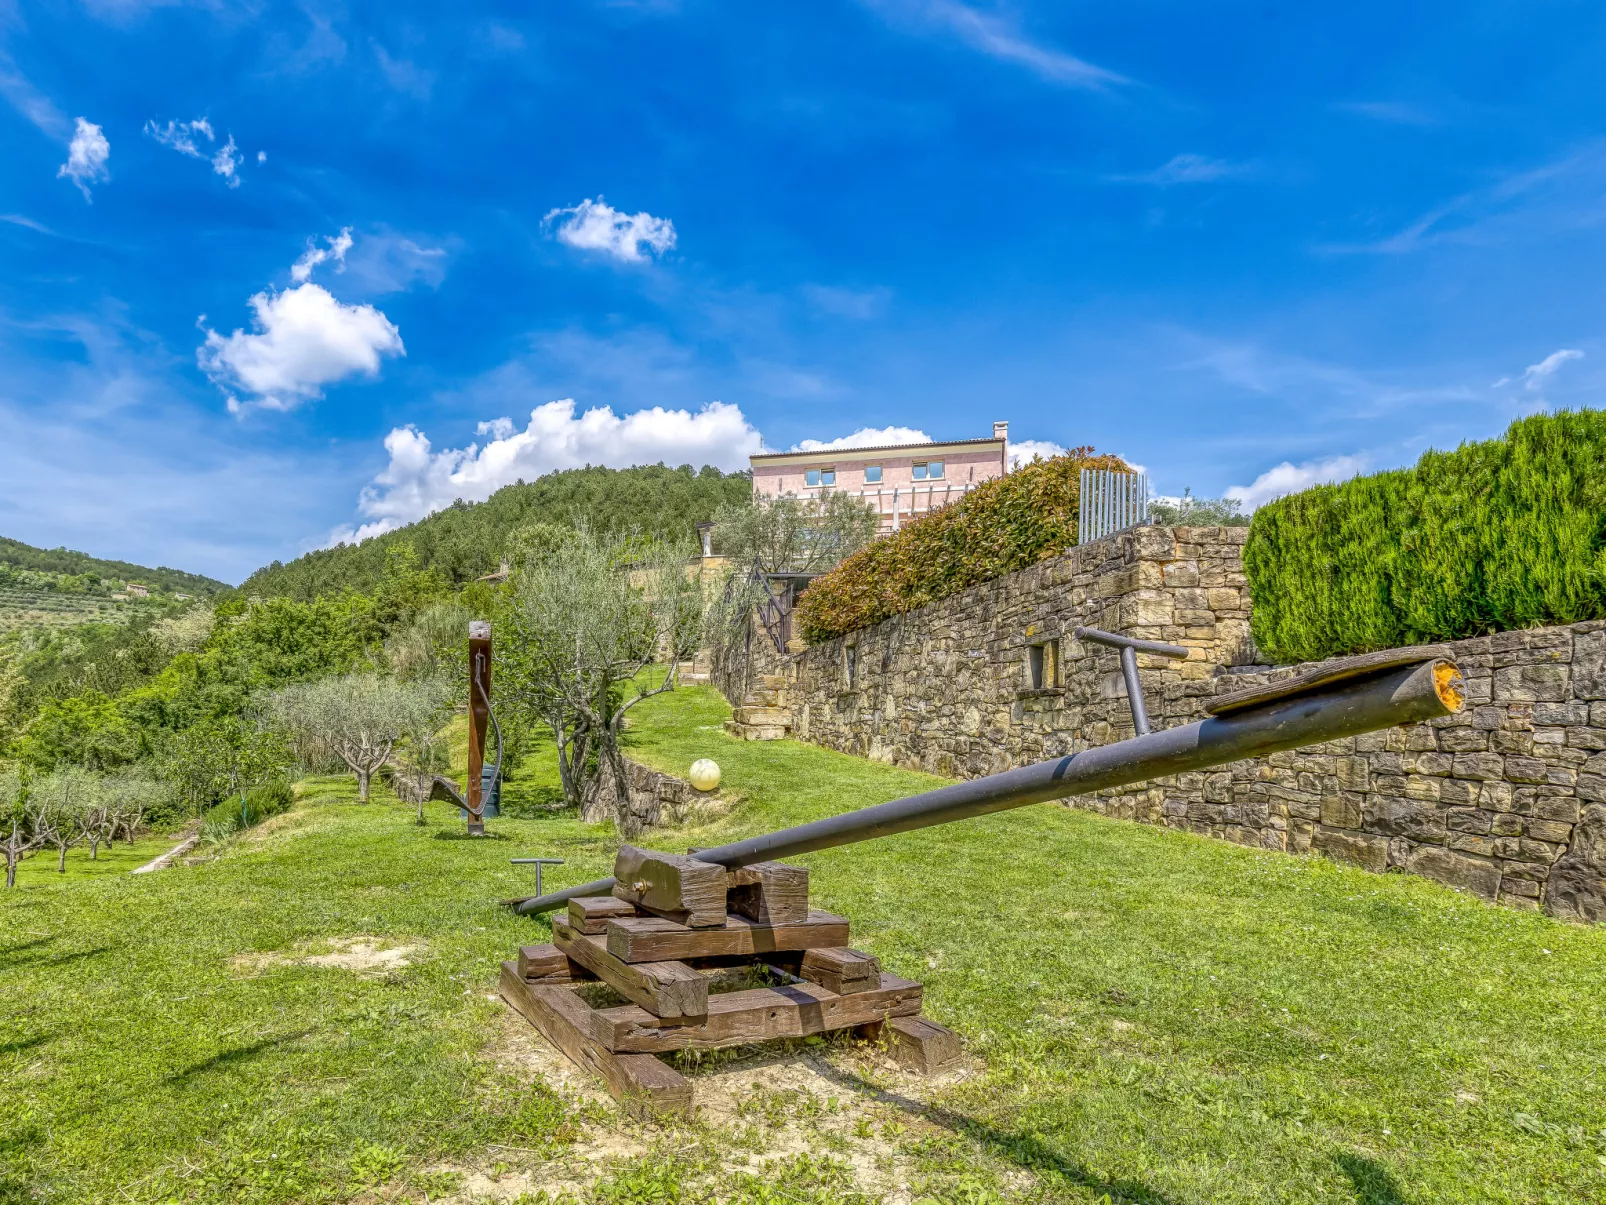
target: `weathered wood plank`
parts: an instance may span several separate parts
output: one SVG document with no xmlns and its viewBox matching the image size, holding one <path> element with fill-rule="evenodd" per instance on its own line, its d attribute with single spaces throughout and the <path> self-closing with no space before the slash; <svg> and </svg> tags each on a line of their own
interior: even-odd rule
<svg viewBox="0 0 1606 1205">
<path fill-rule="evenodd" d="M 803 979 L 816 983 L 840 995 L 845 995 L 875 989 L 879 986 L 881 970 L 879 962 L 875 957 L 852 949 L 837 947 L 807 950 L 803 955 L 800 973 Z"/>
<path fill-rule="evenodd" d="M 695 927 L 723 925 L 726 913 L 726 869 L 688 856 L 641 849 L 626 844 L 616 854 L 613 896 L 660 916 Z"/>
<path fill-rule="evenodd" d="M 728 916 L 720 928 L 693 929 L 658 917 L 611 920 L 606 932 L 608 951 L 623 962 L 632 963 L 719 956 L 744 956 L 813 948 L 844 946 L 850 937 L 847 919 L 824 912 L 810 912 L 804 921 L 785 925 L 764 925 L 741 916 Z"/>
<path fill-rule="evenodd" d="M 591 1009 L 568 988 L 527 983 L 519 974 L 515 962 L 503 962 L 499 988 L 502 997 L 573 1062 L 597 1075 L 626 1110 L 641 1115 L 691 1112 L 694 1091 L 688 1080 L 653 1056 L 633 1053 L 615 1054 L 595 1042 L 588 1033 Z"/>
<path fill-rule="evenodd" d="M 904 1068 L 922 1074 L 933 1074 L 958 1063 L 962 1057 L 962 1047 L 958 1035 L 940 1024 L 920 1016 L 890 1017 L 872 1037 L 885 1037 L 892 1057 Z"/>
<path fill-rule="evenodd" d="M 689 1048 L 706 1049 L 805 1036 L 887 1020 L 891 1016 L 917 1015 L 921 1007 L 922 985 L 884 974 L 878 990 L 840 996 L 816 984 L 804 983 L 710 996 L 708 1018 L 700 1025 L 667 1026 L 646 1011 L 633 1005 L 591 1011 L 590 1036 L 613 1051 L 658 1052 Z"/>
<path fill-rule="evenodd" d="M 660 1019 L 659 1024 L 686 1024 L 700 1021 L 706 1016 L 709 998 L 707 977 L 678 961 L 665 960 L 627 964 L 609 953 L 603 937 L 580 934 L 561 920 L 553 925 L 555 943 L 561 951 L 620 993 Z"/>
<path fill-rule="evenodd" d="M 633 904 L 610 895 L 606 896 L 580 897 L 570 901 L 568 908 L 568 921 L 571 926 L 585 934 L 603 934 L 608 920 L 643 915 Z"/>
<path fill-rule="evenodd" d="M 800 922 L 808 918 L 808 869 L 775 862 L 762 862 L 729 872 L 728 887 L 728 910 L 764 924 L 784 924 Z"/>
<path fill-rule="evenodd" d="M 518 971 L 523 979 L 534 980 L 588 981 L 596 977 L 584 967 L 573 961 L 552 943 L 520 947 L 517 960 Z"/>
</svg>

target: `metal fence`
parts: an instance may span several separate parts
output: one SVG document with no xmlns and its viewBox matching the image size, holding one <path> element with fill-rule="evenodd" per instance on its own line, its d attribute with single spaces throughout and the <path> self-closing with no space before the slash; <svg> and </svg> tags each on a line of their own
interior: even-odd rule
<svg viewBox="0 0 1606 1205">
<path fill-rule="evenodd" d="M 1148 522 L 1148 497 L 1146 476 L 1142 474 L 1103 470 L 1081 469 L 1080 475 L 1079 518 L 1079 543 L 1085 543 Z"/>
</svg>

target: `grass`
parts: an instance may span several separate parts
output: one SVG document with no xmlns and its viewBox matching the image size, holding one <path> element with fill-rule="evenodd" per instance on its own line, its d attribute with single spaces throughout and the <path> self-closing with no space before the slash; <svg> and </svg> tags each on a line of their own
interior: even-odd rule
<svg viewBox="0 0 1606 1205">
<path fill-rule="evenodd" d="M 39 886 L 60 882 L 64 879 L 92 878 L 107 875 L 125 874 L 168 851 L 181 840 L 181 836 L 159 836 L 140 838 L 131 844 L 123 841 L 101 845 L 96 858 L 92 860 L 87 845 L 71 847 L 67 852 L 65 873 L 58 871 L 58 852 L 51 848 L 35 851 L 24 858 L 17 870 L 18 887 Z"/>
<path fill-rule="evenodd" d="M 959 1030 L 981 1063 L 970 1077 L 922 1090 L 875 1077 L 838 1048 L 807 1048 L 835 1078 L 831 1095 L 787 1080 L 795 1059 L 736 1074 L 738 1103 L 719 1123 L 662 1130 L 625 1123 L 509 1057 L 531 1041 L 491 996 L 497 965 L 518 944 L 547 939 L 545 923 L 512 918 L 493 901 L 532 887 L 508 857 L 548 852 L 568 860 L 548 880 L 561 886 L 607 873 L 615 840 L 569 816 L 492 822 L 495 840 L 466 841 L 446 808 L 430 804 L 425 828 L 387 797 L 361 808 L 345 781 L 313 781 L 298 805 L 203 864 L 154 874 L 47 882 L 0 898 L 0 1201 L 171 1201 L 467 1200 L 483 1179 L 572 1175 L 567 1191 L 590 1202 L 862 1200 L 871 1180 L 904 1201 L 1241 1202 L 1576 1202 L 1606 1197 L 1606 932 L 1492 907 L 1420 878 L 1386 877 L 1043 806 L 807 856 L 818 904 L 852 917 L 856 944 L 927 987 L 927 1013 Z M 925 789 L 940 780 L 789 742 L 737 743 L 719 731 L 726 707 L 710 690 L 694 687 L 641 706 L 631 755 L 673 772 L 706 755 L 723 765 L 730 814 L 650 838 L 670 850 L 756 832 Z M 367 975 L 302 961 L 360 939 L 411 950 L 410 965 Z"/>
</svg>

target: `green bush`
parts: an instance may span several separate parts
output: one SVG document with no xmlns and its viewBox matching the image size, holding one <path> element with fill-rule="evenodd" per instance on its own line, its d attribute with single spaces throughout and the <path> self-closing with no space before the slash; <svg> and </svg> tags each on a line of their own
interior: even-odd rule
<svg viewBox="0 0 1606 1205">
<path fill-rule="evenodd" d="M 871 625 L 1062 553 L 1077 543 L 1080 469 L 1128 469 L 1118 457 L 1094 455 L 1091 448 L 1081 448 L 1050 460 L 1033 462 L 1006 476 L 985 482 L 957 502 L 906 523 L 898 532 L 877 540 L 813 582 L 795 612 L 802 633 L 808 640 L 824 640 Z"/>
<path fill-rule="evenodd" d="M 1272 502 L 1255 513 L 1243 560 L 1252 597 L 1252 633 L 1261 653 L 1284 663 L 1606 616 L 1606 411 L 1589 410 L 1533 416 L 1513 423 L 1503 438 L 1423 455 L 1416 466 L 1322 486 Z"/>
<path fill-rule="evenodd" d="M 227 797 L 212 806 L 201 817 L 201 831 L 214 839 L 257 824 L 264 820 L 289 810 L 293 802 L 293 793 L 289 783 L 283 780 L 275 780 L 247 792 L 243 808 L 238 795 Z"/>
</svg>

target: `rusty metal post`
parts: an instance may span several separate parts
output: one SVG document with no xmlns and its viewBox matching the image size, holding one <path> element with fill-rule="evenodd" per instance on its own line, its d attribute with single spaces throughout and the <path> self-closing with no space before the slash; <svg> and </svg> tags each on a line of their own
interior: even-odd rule
<svg viewBox="0 0 1606 1205">
<path fill-rule="evenodd" d="M 468 817 L 467 830 L 470 835 L 484 835 L 483 767 L 485 746 L 489 721 L 489 699 L 491 684 L 491 626 L 489 621 L 475 620 L 469 623 L 469 707 L 468 712 L 469 738 L 466 792 Z"/>
</svg>

